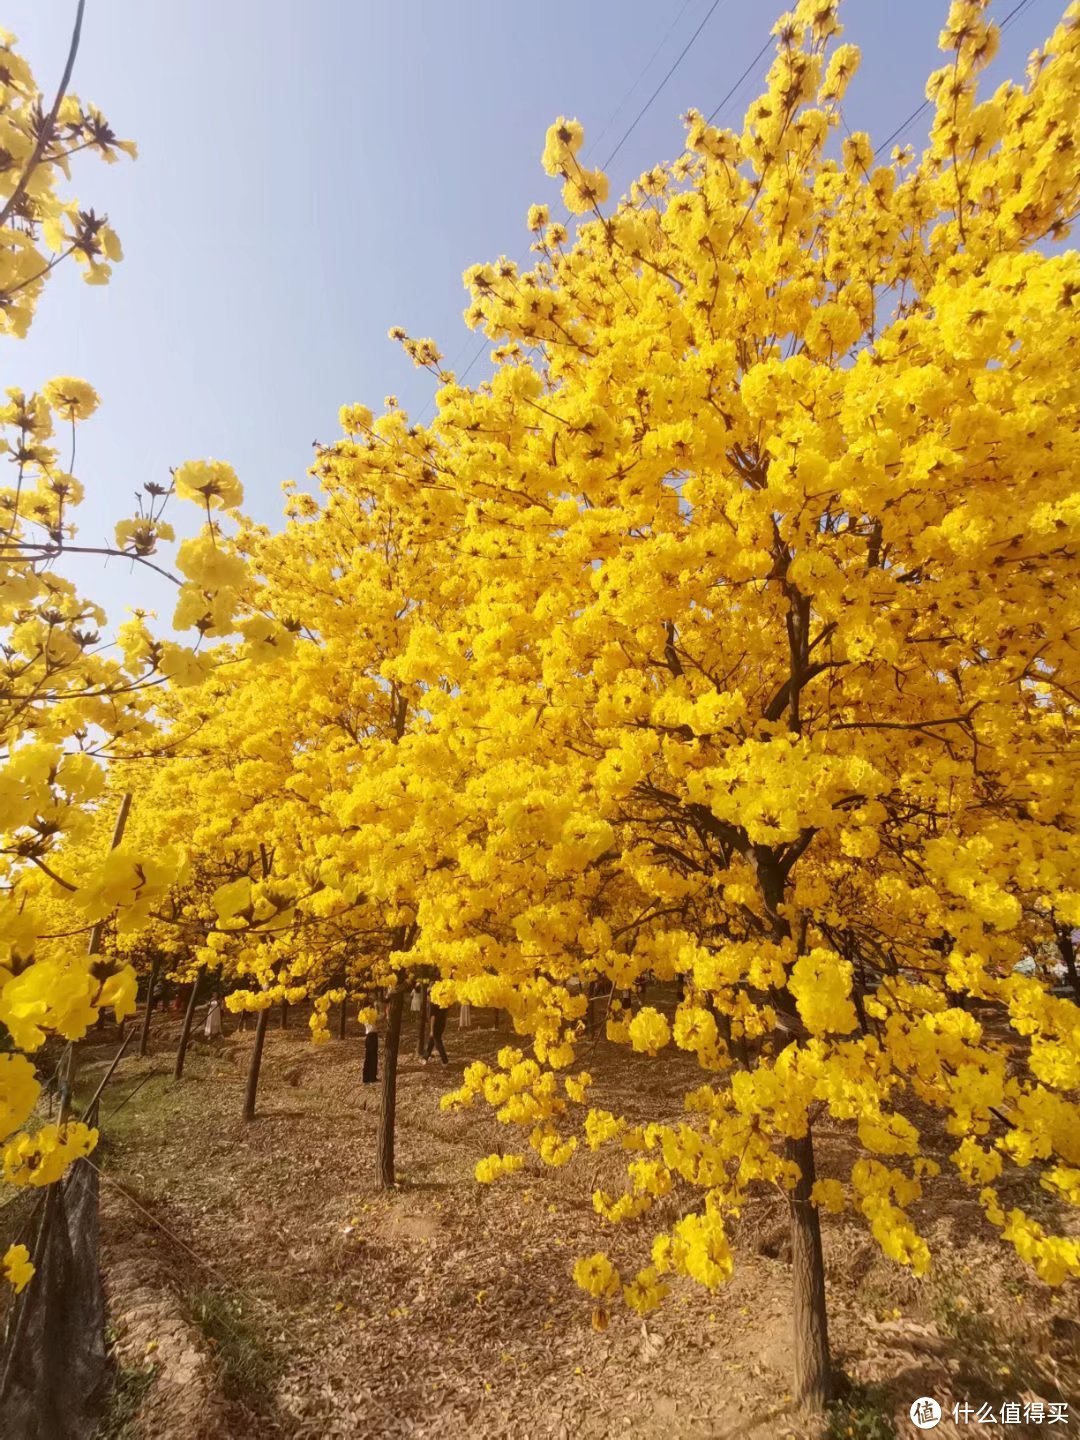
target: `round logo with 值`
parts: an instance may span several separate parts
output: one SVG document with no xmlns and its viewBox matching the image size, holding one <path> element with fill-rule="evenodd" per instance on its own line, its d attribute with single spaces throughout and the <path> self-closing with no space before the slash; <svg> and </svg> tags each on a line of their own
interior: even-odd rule
<svg viewBox="0 0 1080 1440">
<path fill-rule="evenodd" d="M 918 1428 L 925 1430 L 936 1428 L 940 1421 L 942 1413 L 941 1408 L 937 1401 L 930 1397 L 920 1397 L 913 1402 L 909 1412 L 912 1423 Z"/>
</svg>

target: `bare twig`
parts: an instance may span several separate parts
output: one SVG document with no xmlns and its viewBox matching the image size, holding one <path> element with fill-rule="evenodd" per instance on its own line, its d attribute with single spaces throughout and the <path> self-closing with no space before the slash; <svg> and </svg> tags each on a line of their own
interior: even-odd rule
<svg viewBox="0 0 1080 1440">
<path fill-rule="evenodd" d="M 65 69 L 51 110 L 45 119 L 40 134 L 21 177 L 0 213 L 0 229 L 4 226 L 21 198 L 49 140 L 70 81 L 79 44 L 86 0 L 78 0 L 75 23 Z"/>
</svg>

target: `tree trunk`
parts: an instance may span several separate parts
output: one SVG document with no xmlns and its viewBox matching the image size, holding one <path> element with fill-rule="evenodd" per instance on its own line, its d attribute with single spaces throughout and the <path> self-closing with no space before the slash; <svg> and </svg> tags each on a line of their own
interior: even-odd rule
<svg viewBox="0 0 1080 1440">
<path fill-rule="evenodd" d="M 259 1010 L 254 1045 L 250 1063 L 245 1095 L 244 1112 L 244 1119 L 249 1122 L 253 1120 L 255 1116 L 257 1090 L 265 1037 L 269 1018 L 269 1007 Z"/>
<path fill-rule="evenodd" d="M 798 1405 L 813 1412 L 822 1411 L 830 1398 L 831 1381 L 824 1271 L 819 1215 L 810 1198 L 815 1176 L 812 1130 L 808 1127 L 805 1138 L 786 1142 L 786 1157 L 800 1167 L 800 1179 L 789 1195 L 792 1253 L 795 1398 Z"/>
<path fill-rule="evenodd" d="M 706 1002 L 706 1006 L 716 1022 L 720 1038 L 730 1056 L 733 1052 L 733 1042 L 731 1020 L 730 1015 L 725 1011 L 720 1010 L 710 997 Z"/>
<path fill-rule="evenodd" d="M 139 1055 L 144 1058 L 147 1053 L 151 1016 L 160 966 L 160 957 L 156 954 L 152 961 L 145 1007 L 139 1043 Z"/>
<path fill-rule="evenodd" d="M 280 1028 L 284 1031 L 287 1027 L 289 1004 L 288 1000 L 282 1000 L 280 1008 Z"/>
<path fill-rule="evenodd" d="M 346 1037 L 347 1011 L 348 1001 L 348 997 L 342 999 L 340 1007 L 338 1026 L 338 1038 L 344 1040 Z"/>
<path fill-rule="evenodd" d="M 174 1067 L 174 1079 L 179 1080 L 182 1076 L 193 1020 L 198 990 L 198 975 L 194 980 L 186 1009 Z"/>
<path fill-rule="evenodd" d="M 429 1010 L 428 987 L 424 986 L 421 990 L 421 1001 L 418 1019 L 418 1039 L 417 1052 L 420 1057 L 424 1056 L 428 1032 Z"/>
<path fill-rule="evenodd" d="M 747 1037 L 744 1026 L 740 1022 L 739 1033 L 733 1035 L 733 1044 L 737 1061 L 743 1070 L 749 1071 L 751 1067 L 750 1055 Z"/>
<path fill-rule="evenodd" d="M 831 1397 L 831 1368 L 828 1340 L 825 1278 L 819 1215 L 810 1197 L 816 1179 L 812 1128 L 808 1117 L 805 1137 L 786 1141 L 785 1158 L 799 1166 L 799 1179 L 789 1194 L 790 1229 L 792 1252 L 794 1366 L 794 1394 L 796 1405 L 810 1412 L 822 1412 Z M 756 847 L 755 856 L 760 892 L 777 941 L 794 938 L 796 953 L 804 953 L 806 938 L 805 918 L 793 936 L 789 919 L 782 913 L 787 873 L 765 847 Z M 777 1038 L 787 1045 L 794 1034 L 802 1044 L 806 1037 L 792 992 L 785 986 L 771 993 L 774 1006 L 782 1020 Z M 793 692 L 792 713 L 797 719 L 797 691 Z"/>
<path fill-rule="evenodd" d="M 864 1036 L 868 1035 L 869 1031 L 867 1015 L 865 1007 L 866 976 L 864 966 L 860 964 L 857 970 L 854 984 L 852 988 L 852 996 L 856 1011 L 860 1032 Z"/>
<path fill-rule="evenodd" d="M 1074 997 L 1080 1004 L 1080 977 L 1077 969 L 1075 947 L 1072 940 L 1072 932 L 1070 926 L 1056 925 L 1055 930 L 1058 948 L 1067 972 L 1074 993 Z"/>
<path fill-rule="evenodd" d="M 377 1184 L 380 1189 L 392 1188 L 395 1182 L 394 1151 L 396 1100 L 396 1075 L 405 995 L 404 986 L 399 984 L 395 989 L 390 1005 L 384 1044 L 382 1084 L 377 1144 Z"/>
</svg>

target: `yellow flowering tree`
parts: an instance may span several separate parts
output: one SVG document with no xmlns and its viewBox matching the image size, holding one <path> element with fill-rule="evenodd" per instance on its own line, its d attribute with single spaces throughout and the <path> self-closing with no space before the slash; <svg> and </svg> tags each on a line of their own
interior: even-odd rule
<svg viewBox="0 0 1080 1440">
<path fill-rule="evenodd" d="M 35 903 L 33 874 L 50 870 L 46 858 L 59 836 L 85 826 L 88 808 L 102 792 L 105 778 L 93 752 L 143 727 L 141 699 L 121 667 L 96 653 L 103 614 L 52 568 L 56 556 L 70 539 L 70 515 L 82 492 L 53 439 L 58 428 L 73 438 L 76 424 L 92 415 L 98 399 L 85 382 L 65 377 L 52 382 L 37 396 L 10 389 L 0 410 L 0 454 L 10 463 L 11 483 L 0 491 L 0 623 L 5 647 L 0 669 L 0 879 L 0 1017 L 12 1045 L 0 1058 L 0 1129 L 5 1179 L 15 1183 L 47 1184 L 93 1143 L 93 1132 L 74 1124 L 23 1129 L 34 1109 L 40 1089 L 29 1055 L 53 1032 L 72 1038 L 82 1033 L 103 1004 L 131 1010 L 131 986 L 119 970 L 92 957 L 80 958 L 70 948 L 34 962 L 38 936 L 48 930 L 48 904 Z M 47 278 L 60 262 L 73 257 L 91 283 L 103 282 L 121 249 L 106 219 L 63 198 L 57 189 L 73 150 L 91 148 L 110 160 L 130 145 L 118 141 L 99 112 L 62 93 L 47 112 L 28 66 L 5 31 L 0 36 L 0 106 L 7 162 L 0 177 L 0 331 L 15 338 L 25 335 Z M 116 861 L 89 888 L 150 891 L 151 882 L 122 876 Z M 21 1288 L 28 1276 L 8 1255 L 8 1276 Z M 87 923 L 92 922 L 99 898 L 83 892 Z M 106 737 L 91 743 L 92 730 Z"/>
<path fill-rule="evenodd" d="M 40 1087 L 30 1057 L 53 1034 L 75 1042 L 105 1007 L 121 1017 L 134 1009 L 135 978 L 131 966 L 87 943 L 108 919 L 123 933 L 145 924 L 183 869 L 180 854 L 138 853 L 128 844 L 108 845 L 116 812 L 105 813 L 107 765 L 152 744 L 156 726 L 154 700 L 162 683 L 197 684 L 211 671 L 204 639 L 231 631 L 233 615 L 242 610 L 243 653 L 257 654 L 274 644 L 278 632 L 247 610 L 247 566 L 221 527 L 221 511 L 233 518 L 242 492 L 229 466 L 201 461 L 181 467 L 172 484 L 145 483 L 135 516 L 119 522 L 111 545 L 82 545 L 73 520 L 84 490 L 74 471 L 77 427 L 94 415 L 99 399 L 86 381 L 63 375 L 33 394 L 9 388 L 0 407 L 0 457 L 9 472 L 0 494 L 0 1018 L 7 1046 L 0 1056 L 0 1145 L 5 1179 L 14 1184 L 47 1185 L 60 1176 L 69 1160 L 90 1150 L 96 1133 L 74 1122 L 32 1127 Z M 65 194 L 71 156 L 89 151 L 110 162 L 135 149 L 118 138 L 100 112 L 67 91 L 79 34 L 77 21 L 67 71 L 51 104 L 7 31 L 0 32 L 0 125 L 3 135 L 0 175 L 0 334 L 5 344 L 26 334 L 48 277 L 63 263 L 77 264 L 88 284 L 105 284 L 122 250 L 109 221 Z M 99 606 L 81 597 L 59 567 L 69 553 L 122 557 L 163 573 L 177 588 L 176 628 L 197 631 L 195 647 L 153 637 L 140 611 L 118 629 L 116 650 L 102 637 L 107 618 Z M 202 532 L 177 546 L 175 576 L 153 558 L 160 543 L 175 539 L 162 511 L 173 492 L 196 502 L 207 518 Z M 7 1274 L 20 1288 L 28 1276 L 21 1256 L 8 1257 Z M 54 926 L 59 900 L 70 923 Z"/>
<path fill-rule="evenodd" d="M 280 998 L 311 1000 L 313 1038 L 327 1038 L 329 1005 L 388 987 L 392 995 L 384 1039 L 383 1091 L 377 1167 L 380 1184 L 392 1185 L 396 1066 L 418 893 L 440 853 L 442 787 L 430 742 L 427 677 L 404 680 L 399 672 L 418 626 L 445 622 L 454 609 L 453 587 L 443 534 L 461 506 L 429 505 L 421 487 L 429 462 L 422 452 L 401 454 L 410 444 L 407 422 L 393 406 L 379 423 L 360 405 L 342 410 L 345 439 L 321 450 L 315 468 L 322 496 L 289 492 L 287 524 L 279 535 L 252 534 L 243 540 L 261 582 L 251 601 L 254 613 L 291 640 L 258 665 L 239 657 L 177 711 L 177 757 L 156 771 L 150 813 L 159 843 L 181 842 L 201 866 L 222 877 L 210 901 L 216 913 L 194 956 L 205 967 L 224 964 L 233 977 L 248 980 L 225 1003 L 260 1012 L 247 1114 L 251 1113 L 267 1008 Z"/>
<path fill-rule="evenodd" d="M 756 1184 L 779 1186 L 791 1209 L 798 1396 L 820 1404 L 830 1384 L 819 1208 L 858 1210 L 888 1255 L 922 1273 L 931 1257 L 910 1211 L 941 1166 L 911 1114 L 929 1105 L 956 1142 L 948 1161 L 977 1192 L 988 1221 L 1051 1283 L 1080 1274 L 1080 1245 L 999 1200 L 1012 1167 L 1035 1165 L 1044 1188 L 1072 1204 L 1080 1198 L 1078 1010 L 1014 968 L 1031 946 L 1080 921 L 1076 799 L 1077 329 L 1080 259 L 1059 247 L 1076 207 L 1080 28 L 1075 4 L 1019 82 L 976 93 L 999 36 L 979 0 L 956 0 L 940 40 L 948 61 L 928 81 L 934 113 L 926 149 L 879 159 L 867 134 L 841 134 L 841 102 L 859 53 L 842 42 L 835 0 L 803 0 L 776 24 L 777 57 L 739 133 L 717 130 L 691 111 L 684 155 L 646 173 L 608 214 L 603 177 L 580 168 L 581 126 L 562 119 L 549 131 L 543 159 L 579 222 L 574 234 L 534 207 L 536 266 L 526 274 L 506 260 L 469 270 L 470 320 L 495 342 L 493 379 L 473 391 L 444 375 L 433 426 L 385 438 L 418 507 L 458 508 L 458 625 L 417 623 L 398 676 L 427 683 L 452 860 L 431 867 L 420 892 L 418 954 L 442 968 L 445 994 L 508 1005 L 537 1058 L 509 1048 L 496 1070 L 472 1067 L 458 1101 L 482 1097 L 528 1129 L 540 1158 L 566 1163 L 581 1110 L 585 1143 L 629 1150 L 626 1195 L 595 1197 L 602 1216 L 634 1220 L 675 1187 L 697 1192 L 700 1207 L 660 1234 L 625 1299 L 641 1310 L 659 1301 L 666 1271 L 719 1285 L 733 1267 L 725 1223 Z M 587 1002 L 573 978 L 626 987 L 645 974 L 680 988 L 674 1008 L 613 1016 L 610 1038 L 657 1056 L 672 1045 L 697 1054 L 707 1082 L 688 1094 L 685 1123 L 637 1128 L 587 1106 L 584 1076 L 566 1079 Z M 861 1152 L 846 1174 L 817 1180 L 812 1129 L 825 1117 L 851 1129 Z M 612 1275 L 599 1263 L 581 1272 L 595 1297 L 612 1294 Z M 430 342 L 408 342 L 419 364 L 433 362 Z"/>
</svg>

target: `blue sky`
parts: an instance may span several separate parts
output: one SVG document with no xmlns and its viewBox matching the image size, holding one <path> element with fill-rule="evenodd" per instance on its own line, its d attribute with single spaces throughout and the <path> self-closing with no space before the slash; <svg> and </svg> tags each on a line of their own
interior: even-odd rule
<svg viewBox="0 0 1080 1440">
<path fill-rule="evenodd" d="M 602 163 L 706 14 L 713 0 L 584 0 L 562 7 L 432 0 L 89 0 L 73 88 L 141 147 L 139 161 L 77 170 L 75 193 L 112 219 L 126 253 L 107 288 L 85 287 L 72 270 L 53 280 L 27 341 L 0 338 L 0 382 L 33 388 L 55 373 L 80 375 L 98 387 L 104 406 L 82 430 L 76 469 L 89 490 L 81 527 L 90 542 L 131 509 L 132 491 L 187 458 L 228 458 L 241 474 L 249 513 L 272 524 L 280 513 L 282 480 L 303 480 L 313 441 L 334 439 L 339 405 L 359 399 L 377 409 L 388 392 L 418 416 L 433 387 L 385 336 L 391 324 L 437 340 L 450 360 L 473 355 L 477 343 L 462 324 L 461 271 L 476 260 L 527 255 L 526 209 L 533 200 L 558 204 L 558 188 L 538 167 L 545 128 L 560 113 L 579 117 Z M 680 114 L 691 104 L 709 114 L 759 48 L 781 6 L 769 0 L 721 0 L 696 42 L 611 165 L 612 192 L 681 148 Z M 882 139 L 919 104 L 948 0 L 845 0 L 846 38 L 863 46 L 863 65 L 844 106 L 848 123 Z M 66 57 L 75 0 L 4 0 L 0 22 L 13 31 L 50 98 Z M 1020 75 L 1026 55 L 1051 31 L 1065 0 L 1031 0 L 1007 32 L 992 78 Z M 146 581 L 114 566 L 79 580 L 116 613 Z M 719 120 L 737 125 L 767 66 L 766 56 Z M 133 597 L 168 610 L 165 592 L 146 589 Z M 1004 19 L 1016 0 L 999 0 L 991 11 Z M 922 138 L 927 117 L 904 138 Z"/>
</svg>

